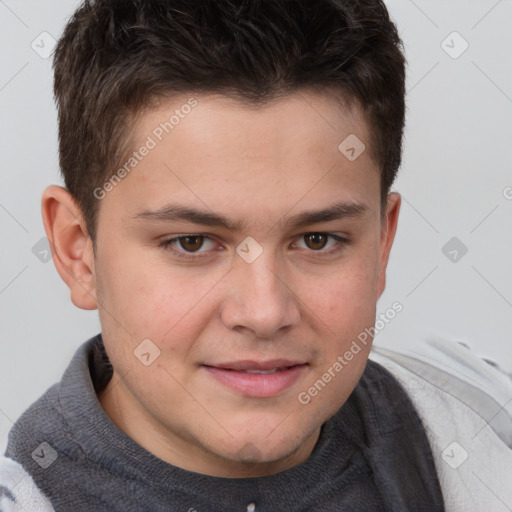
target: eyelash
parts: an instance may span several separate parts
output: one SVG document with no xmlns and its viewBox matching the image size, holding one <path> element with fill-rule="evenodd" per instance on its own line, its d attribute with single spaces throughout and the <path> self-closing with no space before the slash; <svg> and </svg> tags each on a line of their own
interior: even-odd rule
<svg viewBox="0 0 512 512">
<path fill-rule="evenodd" d="M 205 240 L 212 240 L 212 238 L 205 234 L 198 233 L 181 235 L 170 239 L 160 241 L 159 246 L 181 259 L 195 260 L 197 261 L 211 256 L 206 253 L 202 253 L 184 252 L 177 250 L 172 246 L 173 242 L 176 242 L 187 237 L 201 237 Z M 323 232 L 308 232 L 303 234 L 300 238 L 304 237 L 307 235 L 316 234 L 325 235 L 332 238 L 338 242 L 338 243 L 335 247 L 327 250 L 320 249 L 316 251 L 311 249 L 309 252 L 313 253 L 311 256 L 314 258 L 321 258 L 326 255 L 332 255 L 342 250 L 346 246 L 350 244 L 350 240 L 331 233 Z M 319 253 L 323 256 L 316 256 L 314 253 Z"/>
</svg>

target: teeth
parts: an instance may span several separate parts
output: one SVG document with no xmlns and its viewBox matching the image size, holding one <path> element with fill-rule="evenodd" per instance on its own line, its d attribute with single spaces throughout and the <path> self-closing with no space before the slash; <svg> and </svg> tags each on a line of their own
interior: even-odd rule
<svg viewBox="0 0 512 512">
<path fill-rule="evenodd" d="M 276 373 L 278 370 L 278 368 L 273 368 L 275 369 L 265 370 L 246 370 L 243 372 L 250 374 L 269 374 Z"/>
</svg>

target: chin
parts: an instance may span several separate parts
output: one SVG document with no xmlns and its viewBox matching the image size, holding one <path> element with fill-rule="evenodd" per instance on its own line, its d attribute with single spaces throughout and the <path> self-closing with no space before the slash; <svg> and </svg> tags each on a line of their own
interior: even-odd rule
<svg viewBox="0 0 512 512">
<path fill-rule="evenodd" d="M 273 435 L 271 440 L 268 436 L 260 436 L 257 438 L 253 436 L 237 440 L 236 444 L 226 448 L 226 452 L 222 456 L 232 461 L 247 464 L 264 464 L 275 463 L 293 455 L 303 444 L 304 440 L 303 437 L 293 436 L 289 431 L 286 435 L 278 436 Z"/>
</svg>

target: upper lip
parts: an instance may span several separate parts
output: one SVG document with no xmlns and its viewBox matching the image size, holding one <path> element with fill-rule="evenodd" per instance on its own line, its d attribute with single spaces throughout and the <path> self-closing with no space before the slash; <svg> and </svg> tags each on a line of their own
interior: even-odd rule
<svg viewBox="0 0 512 512">
<path fill-rule="evenodd" d="M 208 366 L 225 369 L 242 371 L 247 370 L 270 370 L 276 368 L 282 368 L 306 364 L 302 361 L 283 359 L 274 359 L 263 361 L 243 360 L 205 365 Z"/>
</svg>

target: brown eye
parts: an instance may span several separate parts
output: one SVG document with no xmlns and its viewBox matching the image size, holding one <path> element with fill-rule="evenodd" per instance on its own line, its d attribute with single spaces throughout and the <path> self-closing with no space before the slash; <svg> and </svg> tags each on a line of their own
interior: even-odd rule
<svg viewBox="0 0 512 512">
<path fill-rule="evenodd" d="M 200 249 L 204 242 L 204 236 L 187 236 L 179 238 L 179 243 L 183 249 L 189 252 L 194 252 Z"/>
<path fill-rule="evenodd" d="M 193 261 L 198 261 L 202 259 L 213 257 L 212 250 L 215 250 L 216 243 L 207 235 L 199 234 L 185 234 L 180 236 L 176 236 L 167 240 L 163 240 L 159 243 L 159 247 L 163 248 L 166 251 L 170 252 L 172 256 Z"/>
<path fill-rule="evenodd" d="M 308 248 L 315 250 L 323 249 L 326 245 L 328 240 L 328 235 L 321 233 L 309 233 L 304 235 L 304 239 Z"/>
</svg>

